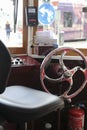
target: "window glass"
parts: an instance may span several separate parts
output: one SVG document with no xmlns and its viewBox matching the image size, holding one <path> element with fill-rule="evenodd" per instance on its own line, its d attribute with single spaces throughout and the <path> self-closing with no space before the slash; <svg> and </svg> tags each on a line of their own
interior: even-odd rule
<svg viewBox="0 0 87 130">
<path fill-rule="evenodd" d="M 46 35 L 46 38 L 49 33 L 46 32 L 51 32 L 51 38 L 57 39 L 57 43 L 59 47 L 64 46 L 77 47 L 75 48 L 86 49 L 87 47 L 87 12 L 83 12 L 83 6 L 87 4 L 86 0 L 53 0 L 39 0 L 38 13 L 40 14 L 39 18 L 40 17 L 46 21 L 46 20 L 50 20 L 52 18 L 53 14 L 52 13 L 54 12 L 50 12 L 53 10 L 50 10 L 44 7 L 43 8 L 39 8 L 44 4 L 51 4 L 55 11 L 55 17 L 53 21 L 48 24 L 45 23 L 45 24 L 41 22 L 41 18 L 40 19 L 36 35 L 39 36 L 41 36 L 43 31 L 44 33 L 43 35 Z M 38 42 L 37 39 L 36 42 Z M 41 44 L 41 41 L 40 42 Z M 49 44 L 49 41 L 48 42 Z"/>
<path fill-rule="evenodd" d="M 72 13 L 70 12 L 64 12 L 64 24 L 63 22 L 65 28 L 66 27 L 72 27 L 72 20 L 73 22 Z"/>
<path fill-rule="evenodd" d="M 18 3 L 18 8 L 17 17 L 16 32 L 14 32 L 14 2 L 17 0 L 2 0 L 0 6 L 0 39 L 5 43 L 7 47 L 22 47 L 23 45 L 23 0 L 19 0 Z M 16 9 L 17 11 L 17 7 L 16 5 Z"/>
</svg>

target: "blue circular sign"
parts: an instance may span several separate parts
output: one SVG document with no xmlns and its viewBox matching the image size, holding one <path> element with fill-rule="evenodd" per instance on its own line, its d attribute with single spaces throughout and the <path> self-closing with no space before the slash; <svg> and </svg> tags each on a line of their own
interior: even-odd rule
<svg viewBox="0 0 87 130">
<path fill-rule="evenodd" d="M 54 21 L 55 15 L 55 11 L 52 5 L 51 5 L 47 3 L 46 3 L 44 4 L 43 4 L 39 7 L 38 12 L 38 19 L 41 24 L 45 24 L 46 25 L 50 24 Z"/>
</svg>

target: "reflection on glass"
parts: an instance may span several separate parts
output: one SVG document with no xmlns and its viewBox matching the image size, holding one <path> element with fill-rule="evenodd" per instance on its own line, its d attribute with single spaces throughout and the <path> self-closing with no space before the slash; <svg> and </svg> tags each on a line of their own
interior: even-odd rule
<svg viewBox="0 0 87 130">
<path fill-rule="evenodd" d="M 23 0 L 19 0 L 18 5 L 18 16 L 16 28 L 16 33 L 14 33 L 14 5 L 13 0 L 3 0 L 2 2 L 1 0 L 0 9 L 0 39 L 5 43 L 7 47 L 22 47 L 22 39 L 23 23 L 23 19 L 22 21 L 23 17 L 23 12 L 22 14 L 23 10 L 22 12 L 23 8 L 22 9 L 23 5 Z"/>
</svg>

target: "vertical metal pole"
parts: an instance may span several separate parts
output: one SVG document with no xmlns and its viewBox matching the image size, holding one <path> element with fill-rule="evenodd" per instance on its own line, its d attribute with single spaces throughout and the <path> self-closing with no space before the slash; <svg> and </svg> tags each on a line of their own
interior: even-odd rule
<svg viewBox="0 0 87 130">
<path fill-rule="evenodd" d="M 14 32 L 16 32 L 16 28 L 17 20 L 18 8 L 18 0 L 15 0 L 14 3 Z"/>
</svg>

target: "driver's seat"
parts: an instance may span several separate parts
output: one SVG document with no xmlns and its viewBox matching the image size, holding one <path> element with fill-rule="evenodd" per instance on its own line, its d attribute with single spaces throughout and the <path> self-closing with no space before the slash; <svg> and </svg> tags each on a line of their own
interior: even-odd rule
<svg viewBox="0 0 87 130">
<path fill-rule="evenodd" d="M 0 40 L 0 121 L 2 121 L 2 116 L 5 120 L 9 121 L 14 122 L 21 125 L 25 124 L 25 122 L 39 118 L 49 113 L 58 109 L 63 108 L 64 104 L 64 101 L 59 97 L 45 92 L 33 89 L 26 86 L 17 85 L 6 87 L 7 81 L 8 80 L 11 69 L 11 57 L 5 45 Z M 21 128 L 20 126 L 19 128 Z"/>
</svg>

